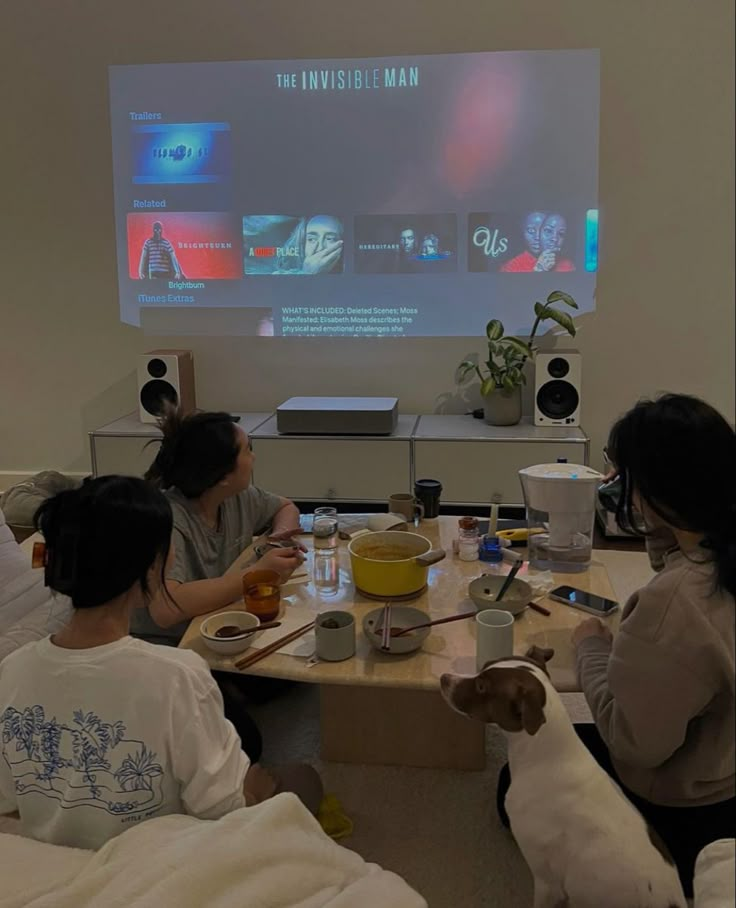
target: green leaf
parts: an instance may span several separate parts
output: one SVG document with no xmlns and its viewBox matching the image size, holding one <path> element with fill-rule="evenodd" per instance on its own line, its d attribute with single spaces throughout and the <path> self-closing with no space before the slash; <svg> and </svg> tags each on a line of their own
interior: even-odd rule
<svg viewBox="0 0 736 908">
<path fill-rule="evenodd" d="M 496 383 L 493 377 L 487 377 L 481 385 L 480 391 L 481 395 L 485 396 L 489 394 L 494 391 L 496 387 Z"/>
<path fill-rule="evenodd" d="M 492 341 L 488 341 L 488 348 L 491 355 L 494 355 L 498 353 L 498 344 Z"/>
<path fill-rule="evenodd" d="M 573 297 L 568 294 L 558 290 L 551 292 L 547 299 L 547 303 L 562 302 L 572 308 L 577 309 L 579 308 Z"/>
<path fill-rule="evenodd" d="M 540 302 L 535 302 L 534 307 L 534 311 L 536 316 L 541 319 L 547 318 L 549 313 L 548 307 L 544 304 Z"/>
<path fill-rule="evenodd" d="M 497 341 L 503 336 L 504 328 L 503 324 L 497 319 L 491 319 L 486 326 L 486 335 L 489 341 Z"/>
<path fill-rule="evenodd" d="M 514 349 L 520 357 L 532 357 L 532 351 L 530 346 L 514 336 L 504 337 L 504 342 Z"/>
<path fill-rule="evenodd" d="M 548 313 L 548 317 L 556 322 L 568 332 L 573 338 L 576 334 L 576 329 L 573 320 L 569 314 L 557 311 L 553 309 L 549 309 Z"/>
<path fill-rule="evenodd" d="M 511 392 L 514 388 L 516 383 L 513 381 L 509 375 L 506 375 L 503 380 L 503 385 L 505 390 Z"/>
</svg>

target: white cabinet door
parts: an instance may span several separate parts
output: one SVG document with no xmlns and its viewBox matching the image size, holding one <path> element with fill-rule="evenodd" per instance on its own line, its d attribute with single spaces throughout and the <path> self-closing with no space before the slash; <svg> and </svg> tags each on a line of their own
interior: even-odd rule
<svg viewBox="0 0 736 908">
<path fill-rule="evenodd" d="M 384 501 L 391 493 L 409 491 L 411 479 L 410 475 L 411 443 L 408 439 L 399 441 L 363 439 L 261 439 L 256 436 L 252 439 L 256 460 L 254 468 L 254 481 L 260 487 L 292 499 L 311 500 L 363 500 Z"/>
<path fill-rule="evenodd" d="M 559 458 L 565 458 L 572 463 L 581 463 L 585 453 L 584 445 L 579 443 L 519 442 L 426 441 L 417 439 L 415 443 L 415 477 L 439 479 L 443 484 L 442 501 L 470 504 L 496 501 L 511 505 L 524 503 L 517 470 L 539 463 L 554 463 Z"/>
</svg>

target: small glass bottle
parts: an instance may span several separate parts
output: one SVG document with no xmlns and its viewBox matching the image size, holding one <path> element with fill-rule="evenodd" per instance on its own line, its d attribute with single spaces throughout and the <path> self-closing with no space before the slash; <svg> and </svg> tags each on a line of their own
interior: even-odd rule
<svg viewBox="0 0 736 908">
<path fill-rule="evenodd" d="M 458 554 L 461 561 L 473 561 L 478 560 L 479 556 L 478 548 L 479 542 L 478 520 L 474 517 L 463 517 L 458 522 Z"/>
<path fill-rule="evenodd" d="M 494 571 L 500 569 L 503 555 L 499 538 L 494 535 L 486 535 L 481 538 L 479 548 L 479 557 L 483 562 L 493 566 Z"/>
</svg>

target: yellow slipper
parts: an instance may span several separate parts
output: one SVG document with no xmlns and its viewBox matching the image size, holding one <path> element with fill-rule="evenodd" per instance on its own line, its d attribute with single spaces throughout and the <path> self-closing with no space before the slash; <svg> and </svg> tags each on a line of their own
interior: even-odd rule
<svg viewBox="0 0 736 908">
<path fill-rule="evenodd" d="M 337 797 L 331 793 L 324 796 L 317 814 L 318 821 L 327 835 L 336 840 L 350 835 L 353 831 L 353 822 L 345 813 L 341 804 Z"/>
</svg>

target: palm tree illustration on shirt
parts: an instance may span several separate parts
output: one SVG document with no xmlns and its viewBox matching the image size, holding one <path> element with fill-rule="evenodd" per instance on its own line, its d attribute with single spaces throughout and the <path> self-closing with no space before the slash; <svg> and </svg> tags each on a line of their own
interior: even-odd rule
<svg viewBox="0 0 736 908">
<path fill-rule="evenodd" d="M 0 752 L 10 769 L 18 796 L 33 792 L 60 801 L 64 807 L 92 806 L 117 814 L 156 810 L 163 802 L 161 784 L 165 773 L 155 754 L 143 741 L 125 738 L 127 729 L 123 721 L 105 722 L 93 711 L 73 710 L 72 721 L 67 724 L 58 721 L 57 716 L 47 721 L 43 707 L 35 705 L 20 710 L 9 706 L 0 717 L 2 729 L 2 748 Z"/>
</svg>

